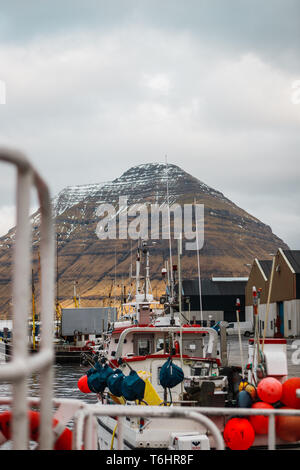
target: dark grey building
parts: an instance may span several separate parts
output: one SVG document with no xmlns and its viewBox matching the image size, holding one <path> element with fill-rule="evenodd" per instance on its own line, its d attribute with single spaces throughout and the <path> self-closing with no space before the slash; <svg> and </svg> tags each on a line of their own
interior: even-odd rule
<svg viewBox="0 0 300 470">
<path fill-rule="evenodd" d="M 216 321 L 220 321 L 224 320 L 229 322 L 236 321 L 236 301 L 238 297 L 240 301 L 240 321 L 245 321 L 245 289 L 247 282 L 247 278 L 213 278 L 211 279 L 201 279 L 201 285 L 202 311 L 204 320 L 212 319 Z M 183 311 L 190 312 L 190 318 L 196 321 L 200 319 L 200 308 L 199 281 L 197 280 L 186 280 L 182 281 Z"/>
</svg>

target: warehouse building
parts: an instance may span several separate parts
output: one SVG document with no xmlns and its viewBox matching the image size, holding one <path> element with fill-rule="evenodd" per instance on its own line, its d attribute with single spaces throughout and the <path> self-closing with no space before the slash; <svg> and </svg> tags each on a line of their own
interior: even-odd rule
<svg viewBox="0 0 300 470">
<path fill-rule="evenodd" d="M 221 321 L 236 322 L 236 301 L 238 297 L 240 301 L 240 321 L 245 321 L 245 290 L 248 278 L 233 278 L 235 277 L 225 278 L 214 277 L 210 279 L 201 279 L 201 285 L 202 313 L 204 321 L 213 320 L 216 322 Z M 194 321 L 199 321 L 201 317 L 200 310 L 199 281 L 197 280 L 182 280 L 183 311 L 187 313 L 184 315 Z"/>
<path fill-rule="evenodd" d="M 266 336 L 271 337 L 294 337 L 300 335 L 300 250 L 285 250 L 279 249 L 273 260 L 254 260 L 246 288 L 246 321 L 252 321 L 253 317 L 253 285 L 260 294 L 258 310 L 259 326 L 260 332 L 263 332 L 266 325 Z M 266 319 L 267 304 L 270 286 L 271 284 L 270 299 L 270 303 L 268 319 Z M 272 280 L 272 267 L 274 261 L 273 278 Z"/>
</svg>

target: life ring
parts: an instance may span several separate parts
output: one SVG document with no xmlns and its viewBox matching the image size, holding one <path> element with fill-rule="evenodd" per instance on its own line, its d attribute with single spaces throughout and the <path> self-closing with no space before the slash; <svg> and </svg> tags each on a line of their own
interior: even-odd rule
<svg viewBox="0 0 300 470">
<path fill-rule="evenodd" d="M 54 450 L 72 450 L 72 446 L 73 436 L 72 432 L 69 428 L 65 427 L 62 431 L 58 430 L 59 426 L 58 420 L 54 418 L 53 420 L 54 434 L 58 431 L 57 433 L 58 437 L 56 439 L 54 446 Z M 29 422 L 29 426 L 30 432 L 29 431 L 30 440 L 38 442 L 39 440 L 40 413 L 36 411 L 29 410 L 28 413 Z M 5 411 L 0 414 L 0 431 L 5 439 L 2 439 L 2 443 L 6 440 L 11 440 L 11 431 L 12 411 Z"/>
<path fill-rule="evenodd" d="M 90 341 L 90 340 L 86 342 L 86 347 L 88 347 L 93 346 L 91 347 L 95 346 L 95 342 L 94 341 Z"/>
<path fill-rule="evenodd" d="M 175 339 L 174 344 L 176 354 L 179 354 L 180 350 L 180 346 L 178 341 L 176 340 Z"/>
</svg>

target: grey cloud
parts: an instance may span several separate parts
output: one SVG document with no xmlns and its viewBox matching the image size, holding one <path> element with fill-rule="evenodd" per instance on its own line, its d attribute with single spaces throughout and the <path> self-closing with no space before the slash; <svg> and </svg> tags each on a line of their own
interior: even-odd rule
<svg viewBox="0 0 300 470">
<path fill-rule="evenodd" d="M 42 36 L 81 30 L 104 32 L 125 25 L 128 29 L 133 25 L 149 28 L 179 32 L 188 32 L 196 36 L 203 44 L 213 44 L 218 47 L 229 49 L 236 53 L 259 51 L 265 60 L 278 63 L 297 71 L 299 64 L 298 44 L 300 43 L 300 5 L 298 0 L 266 0 L 262 2 L 258 0 L 225 0 L 189 0 L 189 2 L 168 0 L 133 0 L 108 2 L 104 0 L 71 0 L 44 2 L 33 0 L 22 2 L 15 0 L 8 2 L 2 0 L 0 19 L 1 28 L 0 38 L 4 41 L 23 41 Z"/>
<path fill-rule="evenodd" d="M 0 27 L 0 79 L 7 80 L 7 105 L 0 107 L 0 142 L 11 143 L 27 152 L 49 183 L 53 195 L 67 185 L 92 183 L 114 179 L 131 166 L 145 162 L 163 160 L 167 152 L 169 160 L 223 193 L 242 207 L 272 226 L 273 230 L 289 244 L 295 243 L 300 227 L 298 206 L 300 198 L 297 182 L 299 178 L 299 138 L 300 106 L 291 105 L 289 94 L 292 80 L 299 77 L 299 1 L 236 2 L 230 1 L 149 2 L 139 1 L 109 2 L 105 1 L 53 2 L 1 2 Z M 0 168 L 0 205 L 10 205 L 9 186 Z M 281 214 L 286 206 L 285 224 L 280 223 L 276 210 L 279 204 Z"/>
</svg>

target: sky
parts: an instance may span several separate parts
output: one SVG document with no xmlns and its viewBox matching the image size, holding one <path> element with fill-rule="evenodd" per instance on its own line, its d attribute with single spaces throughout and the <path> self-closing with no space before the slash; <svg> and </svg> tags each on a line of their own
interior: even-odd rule
<svg viewBox="0 0 300 470">
<path fill-rule="evenodd" d="M 49 1 L 29 0 L 25 2 L 0 0 L 0 144 L 23 150 L 48 183 L 53 197 L 66 186 L 111 181 L 134 165 L 168 160 L 217 190 L 266 224 L 293 249 L 300 249 L 300 164 L 300 2 L 296 0 L 182 0 L 55 0 Z M 0 236 L 15 224 L 15 172 L 9 166 L 0 164 Z M 1 83 L 5 90 L 5 105 L 1 99 Z M 32 210 L 36 207 L 36 198 L 32 194 Z"/>
</svg>

